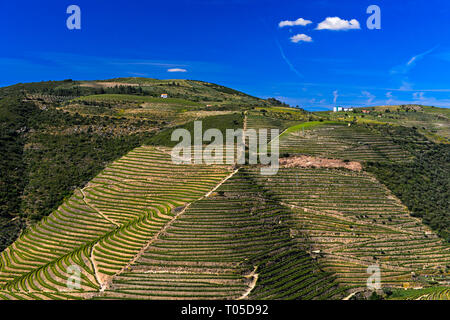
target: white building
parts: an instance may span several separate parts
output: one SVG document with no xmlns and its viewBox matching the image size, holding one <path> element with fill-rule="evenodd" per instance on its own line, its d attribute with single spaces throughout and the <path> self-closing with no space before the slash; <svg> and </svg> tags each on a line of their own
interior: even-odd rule
<svg viewBox="0 0 450 320">
<path fill-rule="evenodd" d="M 168 94 L 164 93 L 163 94 L 162 93 L 160 97 L 165 99 L 168 98 Z"/>
<path fill-rule="evenodd" d="M 353 108 L 348 108 L 338 107 L 334 107 L 333 110 L 333 112 L 338 112 L 343 111 L 345 112 L 349 111 L 353 111 Z"/>
</svg>

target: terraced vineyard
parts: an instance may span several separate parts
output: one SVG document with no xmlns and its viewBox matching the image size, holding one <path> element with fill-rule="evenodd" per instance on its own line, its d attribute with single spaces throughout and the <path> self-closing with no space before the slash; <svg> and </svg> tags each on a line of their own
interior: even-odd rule
<svg viewBox="0 0 450 320">
<path fill-rule="evenodd" d="M 247 129 L 254 129 L 258 132 L 258 129 L 268 129 L 268 138 L 274 138 L 270 136 L 270 129 L 278 129 L 280 133 L 287 128 L 299 122 L 294 121 L 279 119 L 270 118 L 260 114 L 253 112 L 248 112 L 247 119 Z"/>
<path fill-rule="evenodd" d="M 170 147 L 177 143 L 171 140 L 172 126 L 151 137 L 147 142 L 154 146 L 140 146 L 109 165 L 82 189 L 78 189 L 51 215 L 28 227 L 13 244 L 0 254 L 0 299 L 340 299 L 366 289 L 369 266 L 380 266 L 383 287 L 396 288 L 426 286 L 422 291 L 395 293 L 392 298 L 415 299 L 449 299 L 449 290 L 442 279 L 447 279 L 450 267 L 450 246 L 424 225 L 420 219 L 413 218 L 407 208 L 383 185 L 372 176 L 362 170 L 362 164 L 344 160 L 410 164 L 413 156 L 403 149 L 397 138 L 391 138 L 370 126 L 318 121 L 308 122 L 292 121 L 292 116 L 270 117 L 253 109 L 239 110 L 226 114 L 226 101 L 222 101 L 224 109 L 214 116 L 203 118 L 203 129 L 214 128 L 224 133 L 227 129 L 278 129 L 280 133 L 280 154 L 317 156 L 301 158 L 309 165 L 289 165 L 290 157 L 279 162 L 283 165 L 275 176 L 262 176 L 259 165 L 237 165 L 235 147 L 224 147 L 223 154 L 228 164 L 193 165 L 172 163 Z M 136 100 L 140 103 L 161 102 L 159 98 L 118 94 L 110 95 L 101 94 L 72 100 L 89 102 L 112 99 L 124 104 Z M 163 101 L 178 103 L 176 112 L 184 113 L 190 101 L 180 99 Z M 236 93 L 215 85 L 202 83 L 207 88 L 232 96 Z M 195 124 L 183 120 L 179 127 L 192 132 Z M 201 83 L 187 82 L 192 90 Z M 307 115 L 294 110 L 300 120 Z M 253 99 L 242 94 L 244 101 Z M 157 110 L 167 116 L 167 110 Z"/>
<path fill-rule="evenodd" d="M 417 298 L 417 300 L 450 300 L 450 289 L 448 288 L 441 288 L 437 290 L 435 289 L 431 291 L 433 292 L 426 294 L 422 295 Z"/>
<path fill-rule="evenodd" d="M 100 296 L 104 298 L 125 298 L 178 299 L 185 298 L 202 299 L 206 298 L 233 299 L 251 298 L 262 299 L 326 298 L 339 297 L 345 288 L 339 287 L 332 274 L 323 271 L 290 235 L 289 228 L 281 222 L 288 219 L 291 213 L 265 195 L 243 171 L 236 174 L 210 196 L 195 202 L 172 223 L 157 240 L 147 247 L 140 257 L 122 273 L 114 277 L 111 287 Z"/>
<path fill-rule="evenodd" d="M 438 286 L 439 287 L 432 287 L 420 289 L 398 289 L 393 291 L 389 298 L 389 299 L 394 300 L 450 300 L 450 288 L 446 287 L 442 287 Z"/>
<path fill-rule="evenodd" d="M 445 272 L 450 262 L 450 246 L 437 236 L 417 219 L 411 217 L 405 207 L 382 185 L 371 176 L 363 172 L 356 172 L 340 169 L 282 168 L 276 176 L 266 178 L 253 171 L 254 179 L 270 191 L 295 213 L 292 220 L 295 230 L 301 234 L 306 234 L 307 242 L 311 244 L 311 251 L 319 250 L 318 257 L 325 269 L 336 274 L 339 282 L 349 286 L 364 287 L 367 279 L 366 267 L 376 264 L 381 267 L 383 285 L 401 285 L 406 282 L 415 283 L 411 274 L 431 275 Z"/>
<path fill-rule="evenodd" d="M 283 135 L 280 139 L 280 153 L 288 153 L 293 155 L 302 154 L 332 158 L 341 158 L 350 160 L 365 161 L 407 161 L 412 157 L 392 141 L 376 132 L 363 127 L 354 125 L 350 127 L 340 123 L 319 125 L 315 127 L 296 131 Z"/>
<path fill-rule="evenodd" d="M 8 298 L 41 298 L 47 294 L 66 297 L 62 292 L 69 291 L 67 297 L 78 297 L 87 292 L 100 290 L 107 286 L 111 276 L 124 268 L 137 255 L 144 246 L 161 232 L 163 226 L 173 219 L 180 208 L 209 192 L 229 174 L 230 168 L 217 166 L 211 167 L 200 165 L 174 165 L 167 150 L 150 147 L 142 147 L 134 150 L 127 155 L 109 166 L 83 189 L 79 190 L 56 211 L 48 217 L 22 234 L 17 241 L 0 255 L 0 275 L 1 297 Z M 74 271 L 72 266 L 78 266 L 81 276 L 80 290 L 72 291 L 68 290 L 67 283 Z"/>
</svg>

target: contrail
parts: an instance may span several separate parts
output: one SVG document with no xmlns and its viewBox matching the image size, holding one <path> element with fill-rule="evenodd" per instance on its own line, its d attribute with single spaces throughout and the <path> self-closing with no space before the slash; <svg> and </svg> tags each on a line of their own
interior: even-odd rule
<svg viewBox="0 0 450 320">
<path fill-rule="evenodd" d="M 304 76 L 294 67 L 290 61 L 286 56 L 283 49 L 282 48 L 280 44 L 276 38 L 274 38 L 275 41 L 280 51 L 281 55 L 283 59 L 287 64 L 292 71 L 297 74 L 300 78 L 304 78 Z"/>
<path fill-rule="evenodd" d="M 408 61 L 407 66 L 409 66 L 415 62 L 421 59 L 427 55 L 431 53 L 437 49 L 440 45 L 438 45 L 425 52 L 419 54 L 415 56 L 414 56 Z"/>
<path fill-rule="evenodd" d="M 261 17 L 260 16 L 260 20 L 266 29 L 271 33 L 276 44 L 280 51 L 281 56 L 282 58 L 293 72 L 294 72 L 298 77 L 303 78 L 305 77 L 297 70 L 286 56 L 283 49 L 280 44 L 276 37 L 276 36 L 272 30 L 272 28 L 270 28 L 265 20 Z"/>
<path fill-rule="evenodd" d="M 334 100 L 333 98 L 333 103 L 336 103 L 339 96 L 338 91 L 339 90 L 335 90 L 334 92 L 333 90 L 333 94 Z"/>
</svg>

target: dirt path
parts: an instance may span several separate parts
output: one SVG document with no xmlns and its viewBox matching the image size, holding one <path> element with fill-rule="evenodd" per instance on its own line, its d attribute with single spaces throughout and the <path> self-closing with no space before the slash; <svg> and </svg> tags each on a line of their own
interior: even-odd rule
<svg viewBox="0 0 450 320">
<path fill-rule="evenodd" d="M 94 269 L 94 275 L 97 281 L 100 285 L 100 292 L 104 292 L 111 284 L 114 278 L 118 276 L 130 268 L 144 253 L 173 223 L 175 221 L 194 203 L 208 197 L 222 185 L 239 171 L 239 168 L 232 172 L 213 188 L 208 192 L 196 200 L 187 204 L 183 209 L 171 218 L 172 219 L 152 237 L 148 241 L 130 261 L 124 266 L 115 275 L 102 277 L 101 273 L 99 271 L 93 254 L 95 247 L 99 242 L 96 243 L 92 248 L 90 255 L 90 259 Z M 119 228 L 119 225 L 93 206 L 88 204 L 86 195 L 85 195 L 84 188 L 80 190 L 83 196 L 83 201 L 105 219 Z M 255 278 L 250 285 L 251 289 L 249 289 L 245 296 L 249 294 L 256 284 L 257 276 L 254 275 L 255 269 L 251 275 Z M 247 116 L 245 113 L 244 122 L 244 133 L 247 126 Z M 159 148 L 155 148 L 167 154 L 168 152 Z M 244 144 L 245 142 L 245 135 L 243 135 Z"/>
<path fill-rule="evenodd" d="M 197 201 L 208 197 L 214 192 L 224 183 L 233 176 L 239 171 L 239 168 L 234 171 L 228 176 L 222 180 L 222 181 L 206 194 L 197 200 Z"/>
<path fill-rule="evenodd" d="M 152 237 L 149 240 L 129 262 L 118 272 L 114 276 L 109 276 L 103 279 L 98 272 L 95 260 L 92 254 L 94 250 L 95 246 L 94 244 L 91 254 L 91 260 L 94 266 L 95 276 L 101 287 L 100 292 L 104 291 L 110 286 L 113 279 L 121 274 L 130 268 L 144 253 L 159 237 L 162 234 L 186 211 L 192 204 L 207 197 L 208 197 L 224 183 L 229 179 L 235 175 L 240 169 L 236 169 L 226 177 L 223 180 L 207 193 L 196 200 L 187 204 L 183 209 L 174 216 L 173 216 L 171 220 Z"/>
<path fill-rule="evenodd" d="M 232 172 L 232 173 L 222 180 L 222 181 L 206 194 L 202 196 L 196 200 L 192 202 L 187 204 L 184 209 L 179 212 L 160 230 L 152 237 L 142 249 L 137 253 L 133 259 L 128 262 L 116 275 L 119 275 L 136 262 L 154 241 L 158 239 L 160 235 L 166 231 L 173 223 L 176 219 L 182 215 L 192 204 L 207 197 L 208 197 L 224 183 L 233 176 L 240 170 L 238 169 Z"/>
<path fill-rule="evenodd" d="M 277 136 L 271 139 L 271 142 L 270 140 L 269 145 L 273 142 L 272 141 L 276 140 L 274 139 L 279 139 L 288 128 L 285 129 Z"/>
<path fill-rule="evenodd" d="M 103 280 L 99 271 L 98 265 L 97 264 L 93 255 L 95 246 L 100 242 L 97 242 L 92 248 L 90 253 L 90 257 L 89 258 L 92 264 L 94 271 L 94 276 L 97 282 L 99 283 L 100 287 L 99 291 L 102 292 L 106 289 L 106 280 Z"/>
<path fill-rule="evenodd" d="M 118 227 L 120 227 L 120 225 L 116 222 L 112 220 L 109 218 L 99 210 L 92 205 L 91 205 L 87 202 L 87 198 L 84 192 L 84 190 L 86 187 L 82 189 L 79 189 L 83 196 L 83 200 L 87 206 L 91 208 L 97 212 L 100 216 L 112 224 Z"/>
<path fill-rule="evenodd" d="M 248 297 L 248 296 L 251 292 L 256 286 L 258 279 L 259 275 L 256 273 L 258 266 L 254 266 L 254 268 L 252 272 L 248 275 L 244 276 L 247 278 L 252 278 L 252 280 L 250 284 L 249 283 L 249 288 L 245 291 L 243 295 L 238 298 L 237 300 L 242 300 Z"/>
<path fill-rule="evenodd" d="M 350 294 L 341 300 L 349 300 L 355 295 L 360 292 L 364 291 L 365 290 L 360 290 L 362 289 L 358 290 Z"/>
<path fill-rule="evenodd" d="M 247 129 L 247 111 L 245 111 L 244 115 L 243 128 L 244 133 Z"/>
<path fill-rule="evenodd" d="M 106 289 L 106 285 L 107 279 L 103 279 L 100 272 L 94 256 L 93 254 L 96 246 L 99 242 L 97 242 L 91 249 L 89 258 L 92 264 L 95 279 L 99 283 L 100 287 L 100 292 L 102 292 Z M 103 218 L 118 228 L 120 227 L 120 225 L 114 221 L 110 219 L 98 209 L 91 205 L 87 202 L 87 198 L 84 192 L 84 190 L 86 187 L 82 189 L 80 189 L 80 191 L 83 197 L 83 201 L 87 206 L 91 208 Z"/>
</svg>

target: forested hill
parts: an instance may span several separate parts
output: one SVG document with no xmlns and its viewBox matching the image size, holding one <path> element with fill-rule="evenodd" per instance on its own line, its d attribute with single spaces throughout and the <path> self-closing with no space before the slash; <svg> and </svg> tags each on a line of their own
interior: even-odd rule
<svg viewBox="0 0 450 320">
<path fill-rule="evenodd" d="M 0 162 L 1 175 L 0 180 L 0 222 L 3 231 L 0 235 L 0 249 L 7 245 L 26 221 L 30 222 L 39 220 L 57 208 L 64 198 L 70 195 L 75 188 L 87 182 L 101 170 L 106 164 L 142 143 L 143 138 L 149 135 L 144 132 L 136 133 L 129 131 L 119 132 L 120 128 L 132 125 L 149 128 L 154 124 L 150 121 L 132 121 L 99 117 L 86 117 L 53 109 L 42 110 L 32 102 L 24 102 L 22 97 L 3 98 L 0 102 L 0 148 L 2 156 Z"/>
</svg>

